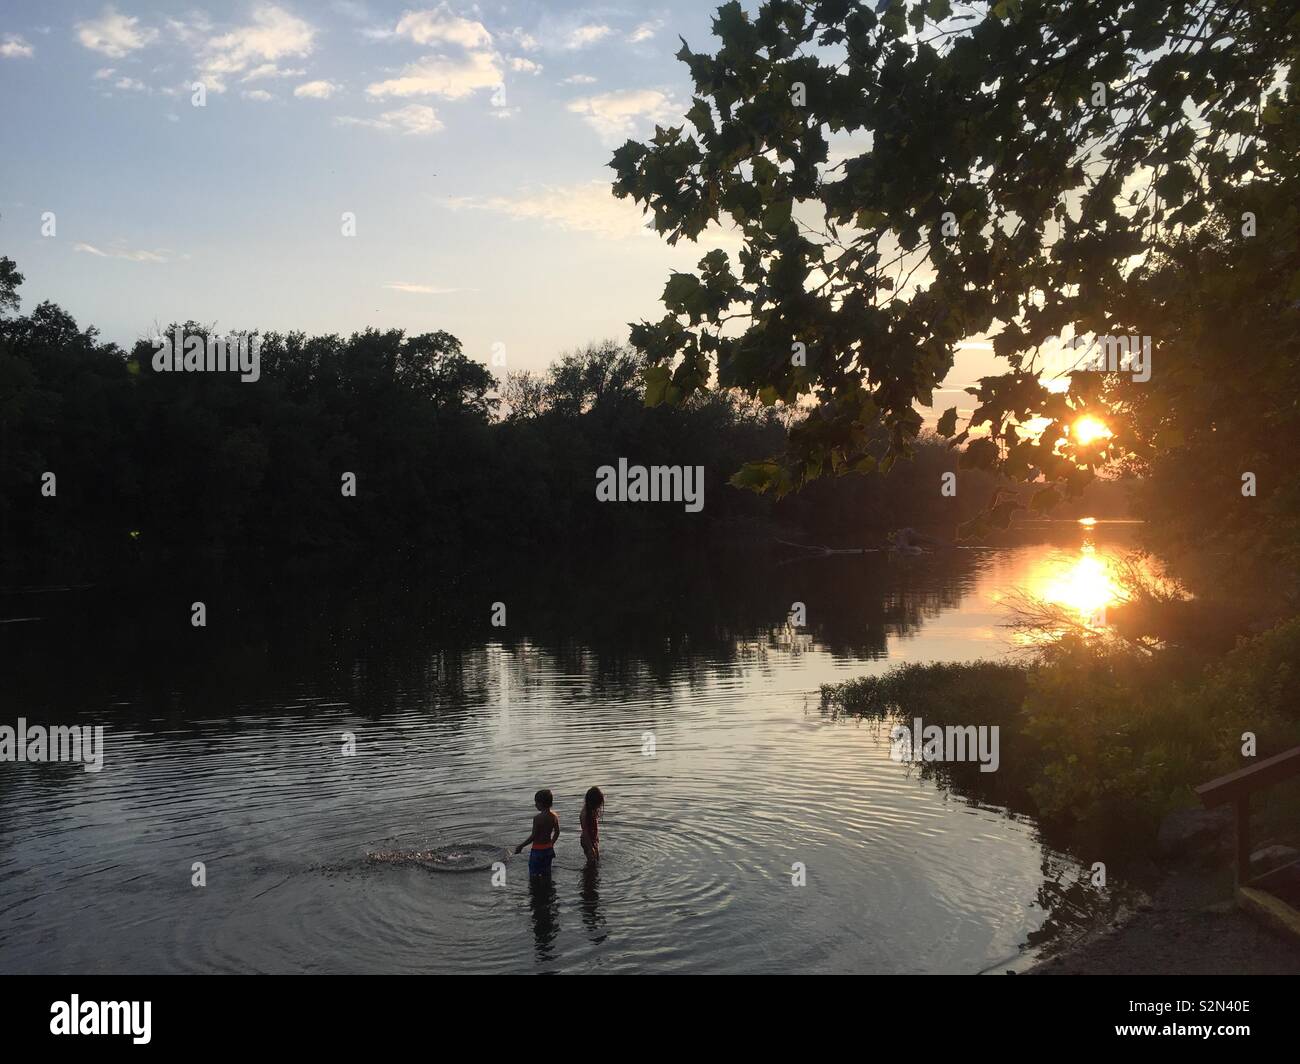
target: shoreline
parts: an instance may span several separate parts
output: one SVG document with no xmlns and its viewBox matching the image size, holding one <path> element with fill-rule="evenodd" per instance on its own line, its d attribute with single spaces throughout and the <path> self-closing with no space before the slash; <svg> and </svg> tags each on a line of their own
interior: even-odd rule
<svg viewBox="0 0 1300 1064">
<path fill-rule="evenodd" d="M 1162 867 L 1163 878 L 1136 905 L 1105 927 L 1088 932 L 1065 947 L 1039 959 L 1023 974 L 1038 975 L 1265 975 L 1300 974 L 1300 942 L 1268 928 L 1238 907 L 1233 897 L 1230 872 L 1175 865 Z"/>
</svg>

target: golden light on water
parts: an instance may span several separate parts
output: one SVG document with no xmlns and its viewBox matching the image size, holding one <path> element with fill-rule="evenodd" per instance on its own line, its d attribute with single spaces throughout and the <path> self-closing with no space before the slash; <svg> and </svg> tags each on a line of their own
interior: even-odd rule
<svg viewBox="0 0 1300 1064">
<path fill-rule="evenodd" d="M 1076 420 L 1071 427 L 1071 434 L 1075 442 L 1080 445 L 1086 445 L 1100 439 L 1111 437 L 1111 432 L 1103 422 L 1096 418 L 1089 415 L 1085 415 Z"/>
<path fill-rule="evenodd" d="M 1078 524 L 1087 527 L 1092 527 L 1096 525 L 1097 519 L 1094 517 L 1089 516 L 1078 519 Z"/>
<path fill-rule="evenodd" d="M 1109 568 L 1090 546 L 1085 546 L 1079 556 L 1063 568 L 1045 575 L 1038 596 L 1046 602 L 1063 607 L 1075 614 L 1085 623 L 1093 623 L 1106 608 L 1121 601 L 1121 589 L 1113 579 Z"/>
</svg>

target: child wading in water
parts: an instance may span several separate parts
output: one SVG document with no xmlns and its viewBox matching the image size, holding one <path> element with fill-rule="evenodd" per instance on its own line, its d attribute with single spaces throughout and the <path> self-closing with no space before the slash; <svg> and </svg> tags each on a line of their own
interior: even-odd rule
<svg viewBox="0 0 1300 1064">
<path fill-rule="evenodd" d="M 521 853 L 525 845 L 532 844 L 529 860 L 529 877 L 549 876 L 554 855 L 554 844 L 560 833 L 559 817 L 552 812 L 553 794 L 548 788 L 535 793 L 535 804 L 539 812 L 534 818 L 532 832 L 515 850 L 516 855 Z"/>
<path fill-rule="evenodd" d="M 599 857 L 599 819 L 604 802 L 604 796 L 599 788 L 593 786 L 586 793 L 583 807 L 580 814 L 580 844 L 590 863 L 597 861 Z"/>
</svg>

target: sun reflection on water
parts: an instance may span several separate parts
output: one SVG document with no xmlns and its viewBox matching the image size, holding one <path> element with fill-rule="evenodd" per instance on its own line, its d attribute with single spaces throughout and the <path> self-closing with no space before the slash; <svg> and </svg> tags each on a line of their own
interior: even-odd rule
<svg viewBox="0 0 1300 1064">
<path fill-rule="evenodd" d="M 1038 586 L 1029 590 L 1045 602 L 1061 607 L 1076 615 L 1078 620 L 1092 627 L 1105 626 L 1105 610 L 1121 601 L 1122 591 L 1105 559 L 1097 555 L 1095 547 L 1090 543 L 1085 543 L 1076 558 L 1039 575 Z"/>
<path fill-rule="evenodd" d="M 1038 617 L 1039 622 L 1017 633 L 1014 641 L 1022 645 L 1038 645 L 1060 636 L 1065 629 L 1075 627 L 1101 632 L 1111 628 L 1106 611 L 1128 601 L 1130 596 L 1121 577 L 1125 555 L 1104 545 L 1100 550 L 1095 541 L 1099 523 L 1094 517 L 1078 519 L 1081 541 L 1075 549 L 1054 551 L 1037 562 L 1020 582 L 1013 598 L 1029 604 L 1027 616 Z"/>
</svg>

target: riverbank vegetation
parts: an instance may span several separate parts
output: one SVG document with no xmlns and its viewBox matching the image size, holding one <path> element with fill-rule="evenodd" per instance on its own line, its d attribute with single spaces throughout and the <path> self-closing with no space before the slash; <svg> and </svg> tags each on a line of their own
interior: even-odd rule
<svg viewBox="0 0 1300 1064">
<path fill-rule="evenodd" d="M 926 724 L 999 726 L 1002 746 L 999 771 L 985 775 L 976 763 L 917 763 L 921 773 L 973 800 L 1003 805 L 1039 819 L 1046 829 L 1079 847 L 1137 851 L 1149 850 L 1163 816 L 1194 801 L 1192 787 L 1242 766 L 1243 734 L 1255 735 L 1260 758 L 1300 743 L 1300 717 L 1294 685 L 1300 660 L 1300 620 L 1291 619 L 1241 641 L 1230 653 L 1198 661 L 1172 650 L 1150 655 L 1111 641 L 1094 641 L 1070 635 L 1041 648 L 1034 660 L 945 664 L 905 664 L 880 675 L 822 687 L 823 708 L 891 724 L 921 718 Z"/>
<path fill-rule="evenodd" d="M 258 380 L 245 382 L 235 373 L 154 371 L 155 343 L 143 338 L 126 352 L 48 301 L 14 316 L 21 277 L 11 260 L 1 259 L 8 300 L 0 308 L 0 556 L 8 583 L 103 579 L 155 561 L 316 559 L 327 564 L 385 555 L 399 561 L 513 554 L 567 553 L 593 542 L 689 540 L 724 545 L 741 538 L 771 543 L 773 534 L 842 546 L 881 545 L 888 531 L 904 523 L 955 531 L 1004 480 L 989 472 L 959 469 L 956 457 L 937 436 L 921 440 L 913 463 L 813 489 L 780 501 L 733 488 L 728 481 L 739 468 L 779 445 L 791 417 L 732 393 L 704 393 L 677 407 L 646 407 L 642 357 L 624 345 L 606 341 L 563 355 L 545 373 L 493 372 L 466 356 L 458 340 L 444 331 L 409 337 L 400 329 L 327 336 L 262 335 Z M 644 465 L 704 466 L 704 511 L 688 514 L 680 504 L 600 504 L 595 496 L 596 470 L 621 458 Z M 945 471 L 959 477 L 956 498 L 939 492 Z M 342 493 L 345 472 L 356 476 L 354 497 Z M 210 335 L 194 322 L 180 326 L 186 335 Z"/>
</svg>

